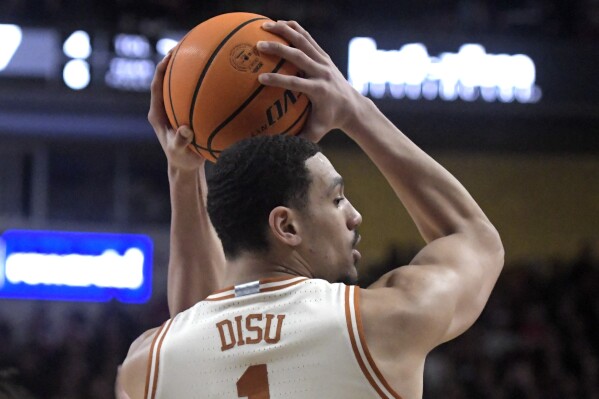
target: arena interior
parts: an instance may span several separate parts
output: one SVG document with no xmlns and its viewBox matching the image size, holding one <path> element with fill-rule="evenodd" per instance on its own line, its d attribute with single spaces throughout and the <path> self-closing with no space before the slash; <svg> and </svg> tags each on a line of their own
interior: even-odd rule
<svg viewBox="0 0 599 399">
<path fill-rule="evenodd" d="M 464 184 L 499 230 L 506 250 L 506 266 L 487 307 L 476 324 L 466 334 L 432 351 L 426 364 L 424 394 L 425 399 L 504 399 L 599 398 L 599 83 L 599 0 L 420 0 L 320 1 L 242 0 L 237 1 L 145 0 L 3 0 L 0 7 L 0 297 L 0 397 L 49 399 L 114 398 L 115 372 L 135 337 L 167 319 L 166 290 L 170 213 L 166 159 L 147 119 L 149 86 L 156 64 L 171 45 L 199 22 L 225 12 L 248 11 L 279 19 L 295 19 L 308 29 L 359 91 L 370 97 L 400 129 L 448 169 Z M 363 287 L 389 269 L 408 263 L 424 242 L 373 164 L 341 132 L 332 132 L 322 141 L 323 150 L 344 177 L 348 195 L 363 216 L 360 273 Z M 96 252 L 114 242 L 120 248 L 141 241 L 144 263 L 142 289 L 123 293 L 116 280 L 101 283 L 75 281 L 66 265 L 43 272 L 32 263 L 8 261 L 17 254 L 49 256 L 56 252 L 86 257 L 87 267 L 103 269 Z M 91 252 L 62 241 L 74 238 L 93 241 Z"/>
</svg>

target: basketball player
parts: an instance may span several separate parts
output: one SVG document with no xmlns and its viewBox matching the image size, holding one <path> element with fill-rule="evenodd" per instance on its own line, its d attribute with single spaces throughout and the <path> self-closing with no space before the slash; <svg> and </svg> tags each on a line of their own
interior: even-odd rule
<svg viewBox="0 0 599 399">
<path fill-rule="evenodd" d="M 184 190 L 183 179 L 170 178 L 173 206 L 193 207 L 194 220 L 175 219 L 177 210 L 173 209 L 173 230 L 180 238 L 193 229 L 202 233 L 186 238 L 186 244 L 172 243 L 174 252 L 190 251 L 190 259 L 170 259 L 174 272 L 185 276 L 184 265 L 194 270 L 199 281 L 175 280 L 168 288 L 198 292 L 174 301 L 182 292 L 169 292 L 171 311 L 184 310 L 189 299 L 201 299 L 214 284 L 221 288 L 137 339 L 132 345 L 121 371 L 122 388 L 132 398 L 360 398 L 422 398 L 424 359 L 433 348 L 465 332 L 479 316 L 503 267 L 503 248 L 497 232 L 471 196 L 453 176 L 409 140 L 370 101 L 354 90 L 308 33 L 295 22 L 278 21 L 263 28 L 283 37 L 294 47 L 260 42 L 259 51 L 282 57 L 306 72 L 305 78 L 263 73 L 261 83 L 305 93 L 314 105 L 303 135 L 311 140 L 290 137 L 260 137 L 243 141 L 222 153 L 209 184 L 207 208 L 218 237 L 213 235 L 199 191 L 202 185 L 195 182 L 185 198 L 172 191 Z M 412 217 L 427 244 L 409 264 L 391 271 L 365 290 L 353 285 L 357 277 L 359 226 L 363 218 L 346 197 L 342 178 L 314 143 L 335 127 L 342 130 L 361 147 L 383 174 Z M 171 166 L 182 159 L 190 129 L 168 130 L 161 91 L 166 60 L 158 67 L 152 87 L 152 102 L 149 117 L 159 137 L 164 137 Z M 220 250 L 219 238 L 226 258 L 208 252 Z"/>
</svg>

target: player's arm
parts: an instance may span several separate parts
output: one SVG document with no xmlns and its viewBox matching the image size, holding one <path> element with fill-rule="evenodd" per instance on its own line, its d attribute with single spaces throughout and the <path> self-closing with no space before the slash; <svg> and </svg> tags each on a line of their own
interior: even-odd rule
<svg viewBox="0 0 599 399">
<path fill-rule="evenodd" d="M 224 255 L 221 244 L 209 220 L 205 204 L 207 189 L 204 167 L 205 160 L 187 149 L 193 133 L 188 127 L 180 127 L 176 132 L 172 130 L 164 109 L 163 94 L 163 82 L 168 56 L 158 64 L 151 87 L 151 101 L 148 118 L 167 157 L 171 204 L 171 231 L 167 291 L 169 310 L 172 317 L 201 300 L 219 287 L 220 277 L 224 272 Z M 126 358 L 118 371 L 115 386 L 115 394 L 118 399 L 143 399 L 150 348 L 158 327 L 144 333 L 132 343 Z"/>
<path fill-rule="evenodd" d="M 407 311 L 402 316 L 408 315 L 413 322 L 414 336 L 422 340 L 423 349 L 429 349 L 462 333 L 473 324 L 483 310 L 503 266 L 503 248 L 498 233 L 476 202 L 456 178 L 412 142 L 389 121 L 374 105 L 370 100 L 365 100 L 352 123 L 346 127 L 346 131 L 364 150 L 382 172 L 409 213 L 427 244 L 408 266 L 399 268 L 383 276 L 371 288 L 389 287 L 388 295 L 401 301 Z"/>
<path fill-rule="evenodd" d="M 400 268 L 384 276 L 371 288 L 380 288 L 381 301 L 398 304 L 393 309 L 402 316 L 395 320 L 405 330 L 407 321 L 411 330 L 412 344 L 427 350 L 461 333 L 474 322 L 482 310 L 498 277 L 503 264 L 503 248 L 498 234 L 483 212 L 464 188 L 451 174 L 415 145 L 386 118 L 372 102 L 353 89 L 318 44 L 296 22 L 278 22 L 274 26 L 265 28 L 286 38 L 294 47 L 271 43 L 258 46 L 260 50 L 283 57 L 305 72 L 305 78 L 264 73 L 260 78 L 262 83 L 305 93 L 313 103 L 312 114 L 306 125 L 306 136 L 316 141 L 334 127 L 344 130 L 369 156 L 386 178 L 413 219 L 427 244 L 409 266 Z"/>
<path fill-rule="evenodd" d="M 205 159 L 191 151 L 187 148 L 192 139 L 193 132 L 186 126 L 180 127 L 176 132 L 172 130 L 165 111 L 163 99 L 163 81 L 168 57 L 158 64 L 151 88 L 151 102 L 148 118 L 168 159 L 168 172 L 171 206 L 171 221 L 170 248 L 167 290 L 168 304 L 171 317 L 195 304 L 220 287 L 219 283 L 224 271 L 224 255 L 221 244 L 207 214 L 206 201 L 207 188 L 204 165 Z"/>
</svg>

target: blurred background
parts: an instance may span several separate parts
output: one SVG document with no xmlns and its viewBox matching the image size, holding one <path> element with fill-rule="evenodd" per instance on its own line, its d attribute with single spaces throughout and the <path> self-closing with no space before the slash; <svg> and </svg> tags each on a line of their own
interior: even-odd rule
<svg viewBox="0 0 599 399">
<path fill-rule="evenodd" d="M 4 238 L 0 250 L 0 356 L 0 397 L 39 398 L 112 398 L 115 372 L 135 337 L 169 317 L 165 296 L 170 210 L 165 158 L 146 119 L 152 70 L 168 48 L 199 22 L 221 13 L 240 10 L 264 14 L 274 19 L 295 19 L 308 29 L 358 90 L 371 97 L 393 122 L 462 181 L 500 231 L 506 250 L 506 268 L 480 320 L 463 336 L 434 350 L 427 361 L 424 398 L 599 398 L 599 85 L 596 81 L 599 58 L 599 0 L 547 0 L 295 1 L 85 0 L 1 0 L 0 9 L 0 231 Z M 347 194 L 363 216 L 361 284 L 365 286 L 389 269 L 408 263 L 424 242 L 372 163 L 341 132 L 332 132 L 323 142 L 324 151 L 346 180 Z M 112 246 L 94 236 L 78 238 L 83 244 L 55 244 L 59 238 L 40 240 L 31 235 L 9 236 L 10 231 L 115 233 L 121 256 L 131 234 L 146 236 L 152 245 L 144 251 L 143 292 L 132 296 L 115 280 L 95 291 L 71 287 L 61 274 L 34 281 L 22 262 L 9 267 L 10 254 L 84 254 L 94 260 Z"/>
</svg>

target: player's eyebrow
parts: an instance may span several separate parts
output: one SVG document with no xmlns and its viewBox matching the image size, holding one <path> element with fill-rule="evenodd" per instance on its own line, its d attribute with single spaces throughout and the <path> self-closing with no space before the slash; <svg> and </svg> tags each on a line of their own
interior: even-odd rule
<svg viewBox="0 0 599 399">
<path fill-rule="evenodd" d="M 331 183 L 328 188 L 327 193 L 330 194 L 339 186 L 344 187 L 344 181 L 342 176 L 336 176 Z"/>
</svg>

